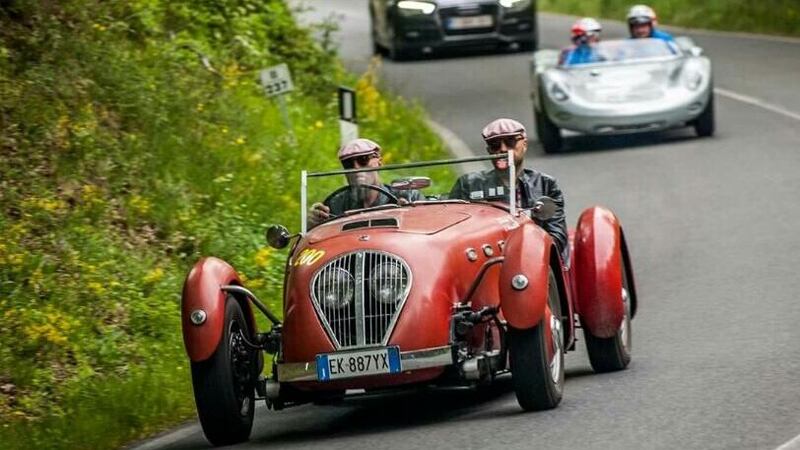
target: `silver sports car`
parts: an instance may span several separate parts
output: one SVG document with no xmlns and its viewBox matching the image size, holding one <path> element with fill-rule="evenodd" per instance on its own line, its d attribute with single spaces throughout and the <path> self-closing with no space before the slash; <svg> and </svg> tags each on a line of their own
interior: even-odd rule
<svg viewBox="0 0 800 450">
<path fill-rule="evenodd" d="M 617 134 L 659 130 L 688 125 L 692 125 L 699 136 L 712 136 L 715 129 L 711 62 L 689 38 L 681 37 L 672 43 L 657 39 L 632 39 L 603 41 L 594 45 L 589 63 L 573 63 L 567 51 L 543 50 L 535 52 L 532 67 L 532 93 L 536 131 L 546 152 L 557 152 L 562 146 L 562 129 L 593 135 Z"/>
</svg>

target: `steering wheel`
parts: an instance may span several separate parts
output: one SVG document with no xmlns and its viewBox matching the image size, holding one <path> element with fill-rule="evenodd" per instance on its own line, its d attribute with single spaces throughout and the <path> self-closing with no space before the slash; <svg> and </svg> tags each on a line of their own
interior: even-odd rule
<svg viewBox="0 0 800 450">
<path fill-rule="evenodd" d="M 350 189 L 357 189 L 362 188 L 374 190 L 384 195 L 388 198 L 390 203 L 399 204 L 399 198 L 393 193 L 382 186 L 367 184 L 360 184 L 358 185 L 345 185 L 335 190 L 324 199 L 322 203 L 327 206 L 330 206 L 330 201 L 341 192 Z M 340 215 L 330 214 L 327 220 L 331 220 L 339 217 Z"/>
</svg>

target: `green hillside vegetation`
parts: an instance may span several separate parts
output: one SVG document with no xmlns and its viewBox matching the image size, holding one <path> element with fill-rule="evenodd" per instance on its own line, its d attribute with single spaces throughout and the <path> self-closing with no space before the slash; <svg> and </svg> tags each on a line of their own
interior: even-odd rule
<svg viewBox="0 0 800 450">
<path fill-rule="evenodd" d="M 800 36 L 800 3 L 796 0 L 707 0 L 703 1 L 683 0 L 652 0 L 643 2 L 656 10 L 660 23 L 669 25 L 699 28 L 793 36 Z M 620 20 L 624 20 L 629 7 L 638 2 L 629 0 L 538 0 L 539 9 L 550 11 Z"/>
<path fill-rule="evenodd" d="M 361 134 L 382 142 L 388 163 L 444 157 L 441 143 L 426 129 L 420 108 L 381 93 L 371 72 L 357 79 L 342 70 L 333 51 L 315 43 L 311 30 L 298 27 L 283 0 L 63 0 L 56 2 L 0 0 L 0 448 L 111 448 L 195 415 L 180 329 L 179 298 L 184 275 L 199 257 L 213 254 L 231 262 L 245 277 L 249 286 L 279 311 L 281 276 L 286 253 L 264 247 L 265 224 L 278 222 L 298 230 L 300 168 L 333 169 L 339 139 L 335 90 L 338 84 L 358 85 Z M 275 102 L 266 99 L 256 82 L 258 69 L 282 62 L 289 63 L 297 89 L 287 101 L 297 143 L 292 143 Z"/>
</svg>

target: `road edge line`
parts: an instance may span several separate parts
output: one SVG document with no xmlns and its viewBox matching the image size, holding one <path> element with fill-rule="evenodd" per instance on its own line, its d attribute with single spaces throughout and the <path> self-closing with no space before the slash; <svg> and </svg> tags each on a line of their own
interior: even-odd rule
<svg viewBox="0 0 800 450">
<path fill-rule="evenodd" d="M 443 142 L 446 147 L 454 157 L 461 158 L 465 158 L 474 156 L 468 145 L 451 130 L 430 118 L 426 119 L 426 123 Z"/>
<path fill-rule="evenodd" d="M 800 121 L 800 114 L 792 111 L 781 106 L 775 105 L 755 97 L 749 96 L 731 91 L 721 88 L 714 88 L 714 92 L 719 95 L 764 109 L 784 116 L 795 120 Z"/>
<path fill-rule="evenodd" d="M 776 448 L 776 450 L 796 450 L 800 449 L 800 434 L 789 441 L 781 445 L 780 447 Z"/>
</svg>

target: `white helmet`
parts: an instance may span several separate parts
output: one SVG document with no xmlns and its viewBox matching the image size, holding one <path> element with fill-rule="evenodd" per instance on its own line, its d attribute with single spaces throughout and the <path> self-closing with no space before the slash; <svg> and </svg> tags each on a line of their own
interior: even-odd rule
<svg viewBox="0 0 800 450">
<path fill-rule="evenodd" d="M 631 7 L 627 15 L 627 21 L 629 25 L 642 24 L 649 24 L 654 26 L 656 24 L 657 18 L 655 11 L 647 5 L 643 5 L 635 5 Z"/>
</svg>

